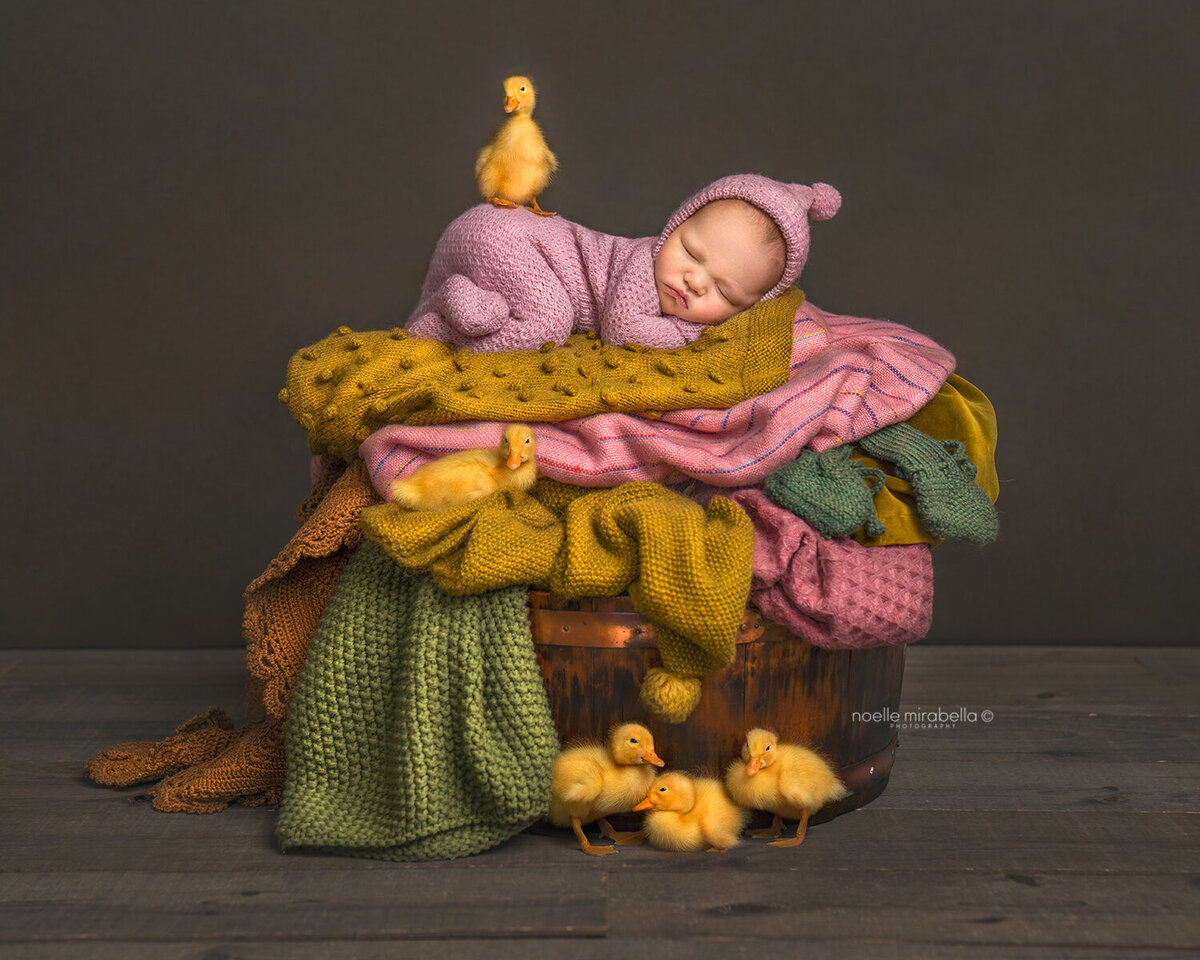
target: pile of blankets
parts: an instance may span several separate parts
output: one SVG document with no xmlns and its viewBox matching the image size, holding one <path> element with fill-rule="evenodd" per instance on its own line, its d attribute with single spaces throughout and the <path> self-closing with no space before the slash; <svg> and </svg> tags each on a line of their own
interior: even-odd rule
<svg viewBox="0 0 1200 960">
<path fill-rule="evenodd" d="M 159 780 L 149 792 L 159 809 L 207 812 L 236 802 L 281 802 L 280 844 L 409 859 L 470 854 L 517 831 L 543 810 L 554 734 L 534 661 L 512 630 L 522 592 L 533 584 L 566 596 L 628 595 L 656 629 L 663 668 L 645 679 L 643 698 L 651 712 L 677 723 L 696 705 L 700 677 L 731 662 L 738 622 L 747 602 L 815 646 L 841 648 L 910 643 L 928 631 L 932 607 L 931 546 L 950 536 L 984 543 L 996 535 L 995 415 L 985 395 L 953 372 L 954 358 L 931 339 L 895 322 L 827 314 L 793 288 L 672 351 L 601 344 L 593 332 L 536 351 L 484 354 L 394 331 L 339 331 L 293 356 L 282 396 L 318 456 L 313 493 L 298 515 L 301 530 L 246 593 L 247 723 L 236 730 L 220 710 L 192 718 L 164 742 L 118 744 L 94 757 L 87 769 L 94 780 L 115 785 Z M 506 491 L 448 511 L 414 515 L 383 502 L 389 483 L 448 451 L 497 445 L 506 422 L 529 422 L 537 435 L 540 482 L 529 494 Z M 464 665 L 490 659 L 503 669 L 446 669 L 438 647 L 453 648 Z M 444 728 L 451 730 L 445 757 L 411 753 Z M 446 695 L 401 718 L 396 706 L 435 689 Z M 429 613 L 442 606 L 459 612 L 449 620 Z M 404 610 L 423 610 L 419 626 Z"/>
</svg>

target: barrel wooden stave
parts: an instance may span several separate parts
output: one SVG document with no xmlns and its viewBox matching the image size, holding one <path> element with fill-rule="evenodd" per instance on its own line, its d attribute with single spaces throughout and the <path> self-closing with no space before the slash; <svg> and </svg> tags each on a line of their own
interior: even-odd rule
<svg viewBox="0 0 1200 960">
<path fill-rule="evenodd" d="M 703 677 L 700 704 L 683 724 L 668 724 L 649 715 L 640 701 L 640 679 L 659 662 L 651 625 L 637 614 L 627 596 L 566 600 L 543 591 L 531 590 L 530 620 L 537 656 L 557 730 L 564 743 L 585 740 L 602 741 L 613 724 L 627 720 L 643 722 L 653 733 L 657 749 L 669 767 L 720 776 L 729 762 L 738 757 L 746 730 L 755 726 L 773 727 L 784 740 L 805 743 L 827 756 L 853 792 L 812 819 L 818 822 L 867 804 L 885 789 L 898 741 L 888 716 L 898 710 L 905 650 L 896 646 L 851 650 L 826 650 L 813 645 L 749 610 L 730 666 Z"/>
</svg>

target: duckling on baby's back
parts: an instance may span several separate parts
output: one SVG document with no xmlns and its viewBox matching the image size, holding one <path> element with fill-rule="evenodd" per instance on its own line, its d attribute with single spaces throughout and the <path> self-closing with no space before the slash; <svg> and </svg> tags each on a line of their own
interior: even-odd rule
<svg viewBox="0 0 1200 960">
<path fill-rule="evenodd" d="M 516 207 L 528 204 L 528 209 L 543 216 L 554 216 L 552 212 L 541 210 L 536 197 L 546 188 L 558 166 L 557 159 L 546 143 L 539 124 L 531 118 L 537 101 L 532 81 L 526 76 L 515 76 L 505 79 L 505 110 L 510 116 L 501 126 L 493 139 L 479 153 L 476 163 L 476 181 L 483 198 L 496 206 Z"/>
</svg>

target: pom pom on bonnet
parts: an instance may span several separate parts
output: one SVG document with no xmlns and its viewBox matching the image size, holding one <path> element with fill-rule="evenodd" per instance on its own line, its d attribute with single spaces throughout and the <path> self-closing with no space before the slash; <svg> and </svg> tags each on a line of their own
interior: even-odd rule
<svg viewBox="0 0 1200 960">
<path fill-rule="evenodd" d="M 781 231 L 786 249 L 784 270 L 779 281 L 763 298 L 773 298 L 785 292 L 798 278 L 804 267 L 809 249 L 809 220 L 828 220 L 836 214 L 841 204 L 840 192 L 828 184 L 787 184 L 756 174 L 736 174 L 717 180 L 687 200 L 671 217 L 653 247 L 653 257 L 657 256 L 667 238 L 682 222 L 708 203 L 724 199 L 739 199 L 754 205 L 771 217 Z"/>
</svg>

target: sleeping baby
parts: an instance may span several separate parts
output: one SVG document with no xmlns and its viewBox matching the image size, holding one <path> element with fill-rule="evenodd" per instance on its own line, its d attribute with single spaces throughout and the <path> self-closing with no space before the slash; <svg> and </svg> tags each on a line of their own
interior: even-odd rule
<svg viewBox="0 0 1200 960">
<path fill-rule="evenodd" d="M 720 323 L 761 300 L 783 294 L 799 277 L 809 250 L 809 220 L 825 220 L 837 213 L 841 195 L 827 184 L 784 184 L 753 173 L 723 177 L 689 199 L 674 213 L 658 238 L 623 238 L 594 231 L 560 217 L 540 217 L 527 210 L 476 205 L 454 220 L 439 239 L 417 306 L 407 325 L 412 333 L 483 351 L 536 349 L 550 340 L 561 345 L 571 333 L 598 330 L 602 342 L 664 348 L 681 346 L 697 339 L 705 326 Z"/>
</svg>

